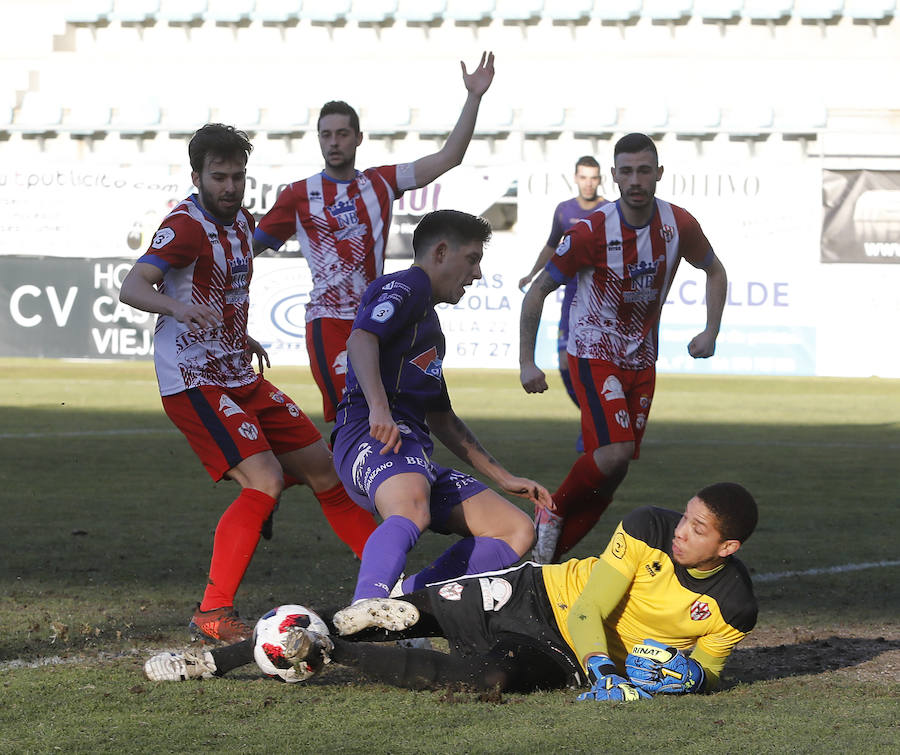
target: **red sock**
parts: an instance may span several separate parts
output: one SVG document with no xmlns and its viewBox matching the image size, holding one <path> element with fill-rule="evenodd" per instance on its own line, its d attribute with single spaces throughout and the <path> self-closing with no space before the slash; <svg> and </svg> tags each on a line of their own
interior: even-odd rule
<svg viewBox="0 0 900 755">
<path fill-rule="evenodd" d="M 361 559 L 364 546 L 369 536 L 375 529 L 377 525 L 372 514 L 355 504 L 346 492 L 342 484 L 338 484 L 329 490 L 316 492 L 315 494 L 330 525 L 339 538 Z"/>
<path fill-rule="evenodd" d="M 284 485 L 285 490 L 290 487 L 296 485 L 303 485 L 304 483 L 299 479 L 292 476 L 287 473 L 283 473 Z"/>
<path fill-rule="evenodd" d="M 250 488 L 244 488 L 239 496 L 223 514 L 216 528 L 208 582 L 200 608 L 205 611 L 223 607 L 233 606 L 235 593 L 251 560 L 260 537 L 261 526 L 275 506 L 276 499 L 260 491 Z"/>
<path fill-rule="evenodd" d="M 605 475 L 598 469 L 591 454 L 582 454 L 576 461 L 566 478 L 552 497 L 556 505 L 556 513 L 563 518 L 563 526 L 556 550 L 554 561 L 561 555 L 569 550 L 587 534 L 608 506 L 612 499 L 612 493 L 618 483 Z"/>
</svg>

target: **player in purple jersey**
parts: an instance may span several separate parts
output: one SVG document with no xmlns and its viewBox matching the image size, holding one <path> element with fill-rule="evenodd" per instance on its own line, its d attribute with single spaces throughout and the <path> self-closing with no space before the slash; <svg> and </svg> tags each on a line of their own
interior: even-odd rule
<svg viewBox="0 0 900 755">
<path fill-rule="evenodd" d="M 519 280 L 519 288 L 523 289 L 546 266 L 565 232 L 578 221 L 589 216 L 599 207 L 609 201 L 597 194 L 601 181 L 599 163 L 592 156 L 583 156 L 576 161 L 574 179 L 579 195 L 559 203 L 554 212 L 551 233 L 528 274 Z M 578 402 L 569 373 L 567 350 L 569 327 L 569 311 L 576 289 L 576 281 L 573 277 L 565 286 L 561 309 L 557 341 L 559 370 L 568 394 L 577 407 Z M 575 449 L 581 453 L 584 449 L 580 435 Z"/>
<path fill-rule="evenodd" d="M 352 606 L 335 615 L 336 625 L 351 625 L 360 611 L 388 596 L 404 569 L 407 554 L 425 529 L 464 536 L 428 567 L 403 581 L 404 593 L 433 582 L 466 574 L 502 569 L 514 564 L 532 545 L 535 530 L 524 512 L 470 475 L 437 465 L 430 459 L 433 448 L 432 433 L 453 452 L 508 493 L 530 499 L 538 508 L 552 506 L 548 490 L 532 480 L 512 475 L 489 454 L 452 409 L 442 370 L 446 344 L 434 306 L 441 302 L 457 304 L 469 284 L 481 277 L 480 264 L 491 230 L 486 220 L 450 209 L 425 215 L 413 235 L 414 263 L 409 269 L 376 279 L 365 292 L 348 341 L 348 369 L 345 394 L 339 406 L 332 436 L 335 464 L 346 489 L 359 506 L 382 515 L 383 521 L 370 537 L 364 549 Z"/>
</svg>

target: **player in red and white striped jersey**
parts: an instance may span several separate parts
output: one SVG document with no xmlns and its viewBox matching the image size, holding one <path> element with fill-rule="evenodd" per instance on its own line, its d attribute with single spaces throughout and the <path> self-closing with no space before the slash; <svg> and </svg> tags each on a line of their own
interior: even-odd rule
<svg viewBox="0 0 900 755">
<path fill-rule="evenodd" d="M 696 220 L 686 210 L 654 197 L 662 172 L 654 142 L 644 134 L 629 134 L 616 143 L 612 176 L 620 191 L 620 199 L 603 207 L 571 228 L 523 300 L 520 330 L 520 378 L 527 393 L 543 392 L 548 388 L 544 374 L 534 363 L 535 340 L 545 297 L 572 277 L 577 279 L 576 294 L 570 310 L 570 332 L 567 348 L 571 375 L 581 410 L 585 450 L 553 497 L 557 507 L 556 516 L 540 511 L 535 559 L 545 564 L 557 560 L 590 530 L 611 501 L 614 492 L 625 476 L 630 460 L 637 459 L 654 392 L 658 328 L 662 307 L 681 258 L 706 272 L 706 328 L 687 345 L 692 358 L 712 357 L 727 293 L 726 272 Z"/>
<path fill-rule="evenodd" d="M 343 391 L 346 369 L 346 342 L 362 295 L 369 283 L 382 274 L 393 203 L 404 191 L 425 186 L 461 162 L 473 133 L 481 98 L 490 86 L 494 73 L 494 54 L 485 53 L 471 75 L 461 63 L 467 97 L 458 120 L 440 151 L 411 162 L 356 171 L 356 151 L 363 139 L 357 112 L 345 102 L 327 102 L 320 112 L 317 127 L 325 168 L 318 174 L 294 183 L 282 192 L 255 232 L 255 253 L 268 248 L 278 249 L 295 234 L 312 273 L 313 285 L 306 311 L 306 342 L 312 371 L 322 395 L 325 420 L 332 422 Z"/>
<path fill-rule="evenodd" d="M 246 333 L 252 261 L 253 216 L 242 206 L 248 155 L 252 147 L 245 134 L 229 126 L 208 123 L 193 136 L 189 148 L 193 182 L 199 192 L 185 199 L 165 218 L 146 253 L 135 264 L 121 285 L 120 301 L 158 316 L 154 346 L 154 358 L 164 409 L 192 447 L 214 480 L 228 478 L 240 484 L 241 493 L 222 516 L 216 529 L 208 585 L 189 626 L 196 637 L 230 642 L 251 637 L 253 628 L 239 619 L 233 608 L 234 597 L 266 523 L 283 491 L 285 473 L 310 486 L 331 522 L 338 515 L 337 533 L 359 555 L 375 523 L 371 515 L 358 508 L 348 497 L 335 472 L 330 452 L 315 426 L 289 397 L 262 376 L 262 365 L 269 362 L 265 350 Z M 259 360 L 260 375 L 253 370 L 252 354 Z"/>
</svg>

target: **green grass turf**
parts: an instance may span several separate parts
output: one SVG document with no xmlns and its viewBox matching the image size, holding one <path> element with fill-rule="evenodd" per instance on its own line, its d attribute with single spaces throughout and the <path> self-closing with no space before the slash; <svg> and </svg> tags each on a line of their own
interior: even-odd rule
<svg viewBox="0 0 900 755">
<path fill-rule="evenodd" d="M 216 751 L 473 752 L 725 751 L 748 752 L 892 751 L 900 737 L 896 712 L 900 701 L 900 566 L 756 582 L 761 610 L 758 628 L 734 654 L 730 687 L 717 695 L 661 699 L 633 707 L 575 703 L 572 691 L 486 699 L 470 694 L 394 690 L 365 682 L 347 670 L 330 670 L 304 685 L 281 685 L 243 668 L 233 678 L 178 685 L 153 685 L 142 678 L 139 667 L 150 652 L 187 643 L 186 622 L 203 589 L 215 522 L 236 493 L 227 482 L 214 486 L 161 409 L 150 363 L 87 364 L 44 360 L 1 360 L 0 365 L 0 579 L 0 752 Z M 758 496 L 761 524 L 740 555 L 756 575 L 899 559 L 900 381 L 868 380 L 685 377 L 660 375 L 641 460 L 633 464 L 616 500 L 574 555 L 599 553 L 622 514 L 647 502 L 678 509 L 699 487 L 716 480 L 739 480 Z M 488 448 L 514 472 L 534 477 L 553 490 L 573 462 L 578 415 L 553 374 L 549 393 L 527 397 L 513 371 L 447 371 L 454 406 Z M 272 542 L 261 542 L 238 596 L 239 609 L 250 618 L 279 603 L 340 604 L 351 596 L 357 563 L 333 536 L 309 491 L 293 487 L 283 497 Z M 323 430 L 318 396 L 306 369 L 277 367 L 267 375 L 307 409 Z M 424 566 L 449 540 L 427 533 L 410 557 L 411 569 Z M 456 464 L 448 454 L 438 451 L 438 461 Z"/>
</svg>

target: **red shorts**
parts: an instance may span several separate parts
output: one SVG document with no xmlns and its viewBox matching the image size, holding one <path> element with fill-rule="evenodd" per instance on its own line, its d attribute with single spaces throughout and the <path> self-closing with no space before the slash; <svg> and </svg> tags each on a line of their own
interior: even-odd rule
<svg viewBox="0 0 900 755">
<path fill-rule="evenodd" d="M 306 323 L 306 342 L 312 373 L 322 395 L 324 419 L 328 422 L 334 422 L 336 415 L 336 409 L 341 399 L 344 388 L 347 368 L 346 342 L 352 329 L 353 321 L 329 318 L 322 318 Z"/>
<path fill-rule="evenodd" d="M 318 429 L 291 399 L 261 376 L 255 383 L 235 388 L 201 386 L 161 398 L 165 412 L 186 438 L 212 478 L 217 481 L 243 460 L 255 454 L 271 450 L 276 456 L 308 446 L 322 438 Z"/>
<path fill-rule="evenodd" d="M 612 443 L 634 441 L 635 445 L 633 459 L 639 459 L 640 446 L 644 433 L 655 389 L 655 366 L 639 370 L 622 369 L 608 362 L 597 359 L 576 358 L 569 354 L 568 358 L 571 377 L 581 410 L 583 440 L 586 452 L 590 453 L 595 449 Z"/>
</svg>

